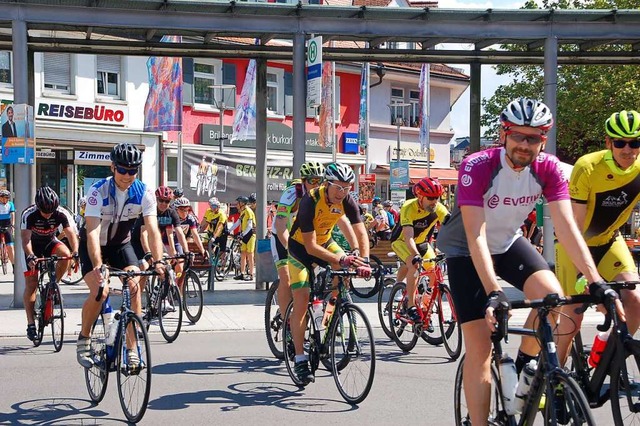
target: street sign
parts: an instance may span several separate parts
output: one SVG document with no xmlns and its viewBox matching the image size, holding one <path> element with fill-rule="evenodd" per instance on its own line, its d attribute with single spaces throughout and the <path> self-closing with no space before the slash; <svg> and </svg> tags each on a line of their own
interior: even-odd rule
<svg viewBox="0 0 640 426">
<path fill-rule="evenodd" d="M 322 35 L 309 40 L 307 50 L 307 107 L 314 107 L 321 104 L 322 74 Z"/>
<path fill-rule="evenodd" d="M 390 186 L 391 190 L 407 189 L 410 187 L 409 182 L 409 161 L 403 160 L 398 161 L 390 161 Z"/>
</svg>

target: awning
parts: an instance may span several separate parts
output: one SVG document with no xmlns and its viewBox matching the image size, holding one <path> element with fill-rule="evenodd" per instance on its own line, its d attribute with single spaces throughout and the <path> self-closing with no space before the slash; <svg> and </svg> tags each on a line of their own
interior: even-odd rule
<svg viewBox="0 0 640 426">
<path fill-rule="evenodd" d="M 458 176 L 458 171 L 451 168 L 430 168 L 430 174 L 432 178 L 437 178 L 442 184 L 457 184 Z M 425 168 L 410 167 L 410 181 L 413 185 L 422 178 L 427 176 L 427 169 Z M 378 165 L 373 171 L 377 173 L 389 174 L 390 169 L 390 165 Z"/>
</svg>

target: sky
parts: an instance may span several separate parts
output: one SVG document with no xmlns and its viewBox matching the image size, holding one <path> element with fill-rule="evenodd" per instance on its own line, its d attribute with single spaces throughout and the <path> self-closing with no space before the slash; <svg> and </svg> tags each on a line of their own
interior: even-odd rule
<svg viewBox="0 0 640 426">
<path fill-rule="evenodd" d="M 490 1 L 466 0 L 439 0 L 438 4 L 440 8 L 446 9 L 451 8 L 484 9 L 492 8 L 499 9 L 519 9 L 525 2 L 525 0 L 518 1 L 508 0 L 494 0 Z M 469 136 L 469 89 L 467 89 L 452 108 L 451 119 L 451 126 L 455 132 L 454 138 Z M 492 66 L 488 65 L 483 65 L 481 71 L 481 95 L 482 99 L 491 97 L 500 84 L 508 84 L 511 78 L 504 76 L 498 76 Z M 473 45 L 439 45 L 443 48 L 466 49 L 472 50 Z M 465 73 L 469 74 L 469 65 L 455 64 L 451 64 L 452 67 L 463 69 Z"/>
</svg>

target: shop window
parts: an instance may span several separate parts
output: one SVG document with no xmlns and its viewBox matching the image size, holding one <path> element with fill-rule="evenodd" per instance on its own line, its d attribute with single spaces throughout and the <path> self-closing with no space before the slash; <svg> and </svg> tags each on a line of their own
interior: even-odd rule
<svg viewBox="0 0 640 426">
<path fill-rule="evenodd" d="M 0 85 L 12 85 L 12 71 L 11 52 L 7 51 L 0 51 Z"/>
<path fill-rule="evenodd" d="M 194 81 L 193 85 L 194 89 L 194 99 L 195 103 L 215 107 L 216 95 L 215 90 L 212 86 L 222 83 L 221 75 L 222 73 L 222 62 L 219 60 L 203 59 L 194 59 Z"/>
<path fill-rule="evenodd" d="M 116 98 L 120 98 L 120 86 L 121 64 L 121 60 L 119 56 L 105 55 L 97 55 L 97 94 Z"/>
<path fill-rule="evenodd" d="M 409 94 L 409 98 L 410 108 L 409 125 L 412 127 L 419 127 L 420 103 L 420 91 L 411 90 Z"/>
<path fill-rule="evenodd" d="M 59 53 L 45 52 L 43 56 L 44 82 L 44 90 L 63 94 L 71 94 L 71 54 L 67 53 Z"/>
</svg>

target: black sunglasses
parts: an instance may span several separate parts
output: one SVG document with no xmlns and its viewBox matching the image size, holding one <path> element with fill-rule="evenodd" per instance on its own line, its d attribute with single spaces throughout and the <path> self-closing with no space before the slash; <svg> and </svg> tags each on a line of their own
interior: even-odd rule
<svg viewBox="0 0 640 426">
<path fill-rule="evenodd" d="M 128 174 L 132 176 L 136 175 L 138 173 L 139 169 L 140 168 L 134 168 L 132 169 L 119 166 L 115 166 L 116 170 L 119 174 L 125 175 L 123 174 Z"/>
<path fill-rule="evenodd" d="M 612 139 L 612 143 L 615 148 L 621 149 L 625 147 L 625 145 L 630 145 L 628 146 L 632 149 L 636 149 L 640 148 L 640 140 L 638 139 L 627 140 L 623 139 Z"/>
<path fill-rule="evenodd" d="M 439 197 L 428 197 L 427 195 L 426 199 L 430 201 L 439 200 Z"/>
<path fill-rule="evenodd" d="M 525 134 L 511 130 L 506 130 L 505 134 L 511 137 L 512 140 L 517 143 L 520 143 L 526 140 L 528 145 L 536 145 L 547 140 L 547 136 L 540 134 Z"/>
</svg>

